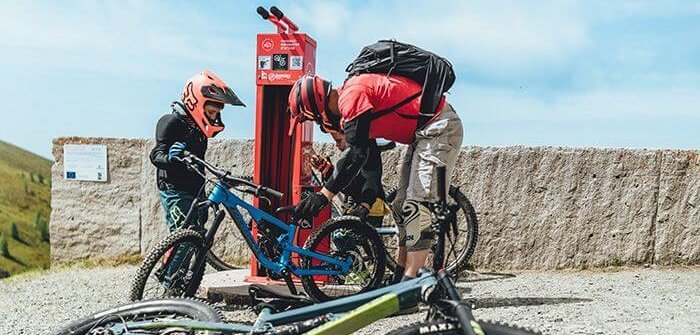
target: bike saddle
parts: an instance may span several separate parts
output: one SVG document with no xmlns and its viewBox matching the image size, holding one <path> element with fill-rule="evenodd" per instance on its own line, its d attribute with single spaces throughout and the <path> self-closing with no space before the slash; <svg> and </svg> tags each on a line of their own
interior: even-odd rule
<svg viewBox="0 0 700 335">
<path fill-rule="evenodd" d="M 315 303 L 305 295 L 294 295 L 285 291 L 275 289 L 269 286 L 257 285 L 254 284 L 249 286 L 249 294 L 252 304 L 255 305 L 265 307 L 270 307 L 277 311 L 282 311 L 307 306 Z"/>
</svg>

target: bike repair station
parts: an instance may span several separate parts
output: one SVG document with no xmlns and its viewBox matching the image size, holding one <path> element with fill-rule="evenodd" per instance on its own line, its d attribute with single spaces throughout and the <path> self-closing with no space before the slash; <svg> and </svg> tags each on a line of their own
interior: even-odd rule
<svg viewBox="0 0 700 335">
<path fill-rule="evenodd" d="M 297 204 L 305 193 L 318 191 L 321 187 L 313 184 L 311 165 L 309 162 L 313 143 L 313 125 L 310 121 L 299 125 L 290 137 L 290 114 L 288 110 L 288 96 L 295 81 L 305 75 L 314 75 L 316 66 L 316 41 L 305 33 L 299 32 L 299 27 L 276 7 L 272 7 L 269 12 L 260 6 L 257 12 L 262 18 L 275 26 L 277 32 L 257 34 L 256 50 L 256 84 L 254 158 L 253 182 L 281 191 L 285 196 L 281 199 L 254 199 L 254 204 L 270 213 L 279 207 Z M 218 295 L 240 294 L 247 295 L 247 291 L 241 289 L 250 283 L 263 284 L 278 284 L 284 286 L 284 281 L 269 278 L 270 274 L 255 258 L 251 256 L 249 273 L 240 282 L 241 270 L 234 270 L 237 278 L 221 279 L 222 287 L 208 288 L 209 294 Z M 315 218 L 309 227 L 297 231 L 295 242 L 296 246 L 303 246 L 307 238 L 315 227 L 330 219 L 331 213 L 328 206 Z M 257 236 L 257 227 L 254 223 L 252 235 Z"/>
</svg>

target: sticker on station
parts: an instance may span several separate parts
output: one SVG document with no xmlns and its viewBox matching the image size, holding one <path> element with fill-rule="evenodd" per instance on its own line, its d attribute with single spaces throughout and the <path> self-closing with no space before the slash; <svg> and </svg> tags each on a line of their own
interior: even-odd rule
<svg viewBox="0 0 700 335">
<path fill-rule="evenodd" d="M 267 51 L 271 51 L 274 47 L 275 46 L 274 41 L 268 38 L 265 38 L 261 43 L 263 50 Z"/>
<path fill-rule="evenodd" d="M 287 54 L 273 54 L 272 63 L 272 70 L 288 70 L 289 66 L 289 55 Z"/>
<path fill-rule="evenodd" d="M 268 56 L 258 56 L 258 68 L 264 70 L 270 70 L 271 68 L 271 56 L 267 55 Z"/>
<path fill-rule="evenodd" d="M 290 70 L 301 70 L 303 67 L 303 56 L 298 56 L 292 55 L 290 58 L 290 67 L 289 65 Z"/>
</svg>

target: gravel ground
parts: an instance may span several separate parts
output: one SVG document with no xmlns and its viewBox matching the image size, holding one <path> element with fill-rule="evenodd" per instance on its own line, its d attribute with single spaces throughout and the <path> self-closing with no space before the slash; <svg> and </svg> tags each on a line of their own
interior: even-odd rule
<svg viewBox="0 0 700 335">
<path fill-rule="evenodd" d="M 641 268 L 616 270 L 612 272 L 592 271 L 560 272 L 520 272 L 514 276 L 480 275 L 460 284 L 461 287 L 470 287 L 473 293 L 465 295 L 473 299 L 478 308 L 473 311 L 477 318 L 505 321 L 537 329 L 547 334 L 700 334 L 700 267 L 667 269 Z M 126 301 L 126 292 L 135 271 L 133 267 L 90 269 L 65 269 L 0 281 L 0 329 L 7 334 L 44 334 L 70 320 Z M 384 319 L 357 332 L 361 334 L 380 334 L 409 323 L 421 320 L 425 313 Z M 249 311 L 226 313 L 229 318 L 240 320 L 253 317 Z"/>
</svg>

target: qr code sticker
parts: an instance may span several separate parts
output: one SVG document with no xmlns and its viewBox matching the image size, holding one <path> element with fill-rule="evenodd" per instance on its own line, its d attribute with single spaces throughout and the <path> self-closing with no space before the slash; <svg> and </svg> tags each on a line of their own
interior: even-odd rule
<svg viewBox="0 0 700 335">
<path fill-rule="evenodd" d="M 303 56 L 296 56 L 292 55 L 290 58 L 290 70 L 301 70 L 303 67 Z"/>
</svg>

